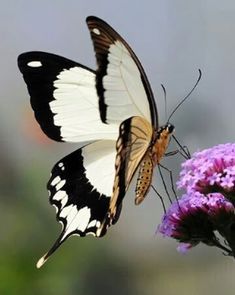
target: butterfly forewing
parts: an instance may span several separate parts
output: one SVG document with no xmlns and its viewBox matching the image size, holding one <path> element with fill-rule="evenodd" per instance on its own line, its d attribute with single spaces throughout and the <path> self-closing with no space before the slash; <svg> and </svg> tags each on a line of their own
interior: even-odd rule
<svg viewBox="0 0 235 295">
<path fill-rule="evenodd" d="M 92 38 L 96 56 L 98 68 L 97 70 L 96 81 L 97 92 L 99 96 L 99 102 L 101 117 L 102 121 L 108 123 L 119 123 L 132 116 L 142 116 L 157 128 L 158 126 L 157 112 L 153 94 L 145 73 L 138 59 L 130 47 L 119 34 L 106 23 L 100 19 L 95 17 L 88 17 L 87 22 Z"/>
<path fill-rule="evenodd" d="M 118 126 L 110 126 L 101 122 L 99 113 L 98 100 L 95 84 L 95 73 L 90 69 L 68 59 L 52 54 L 40 52 L 29 52 L 20 55 L 18 59 L 18 64 L 28 88 L 31 99 L 31 103 L 35 116 L 43 131 L 51 138 L 58 141 L 64 141 L 77 142 L 90 141 L 100 139 L 117 139 Z"/>
</svg>

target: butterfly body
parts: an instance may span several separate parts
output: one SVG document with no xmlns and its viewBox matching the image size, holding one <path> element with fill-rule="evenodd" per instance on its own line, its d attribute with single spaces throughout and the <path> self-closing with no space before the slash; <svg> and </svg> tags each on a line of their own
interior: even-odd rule
<svg viewBox="0 0 235 295">
<path fill-rule="evenodd" d="M 30 95 L 30 100 L 36 119 L 44 132 L 49 138 L 61 142 L 73 142 L 80 143 L 82 147 L 60 160 L 54 166 L 47 187 L 50 195 L 49 201 L 57 210 L 56 215 L 57 219 L 62 225 L 61 234 L 49 251 L 39 261 L 36 267 L 41 267 L 54 251 L 68 238 L 73 235 L 85 236 L 89 234 L 98 237 L 104 236 L 109 226 L 117 222 L 121 212 L 123 200 L 135 173 L 138 172 L 135 203 L 139 204 L 145 197 L 150 187 L 154 168 L 164 155 L 174 128 L 169 124 L 159 129 L 157 108 L 151 88 L 143 68 L 136 55 L 127 43 L 115 30 L 102 20 L 91 15 L 86 20 L 93 44 L 97 63 L 96 71 L 63 57 L 53 54 L 38 51 L 22 53 L 18 58 L 18 65 L 25 81 Z"/>
<path fill-rule="evenodd" d="M 156 131 L 144 118 L 138 117 L 133 117 L 124 121 L 120 126 L 119 138 L 118 138 L 116 146 L 117 153 L 116 158 L 116 172 L 113 193 L 108 211 L 106 217 L 97 232 L 98 237 L 102 233 L 107 230 L 107 228 L 113 224 L 113 220 L 116 220 L 116 212 L 119 212 L 118 208 L 121 204 L 126 192 L 137 169 L 139 168 L 137 182 L 135 192 L 135 204 L 138 205 L 143 201 L 147 194 L 151 185 L 154 167 L 160 163 L 160 161 L 164 155 L 169 143 L 171 135 L 174 130 L 174 126 L 169 123 L 161 127 Z M 141 158 L 141 160 L 138 166 L 134 164 Z M 122 186 L 117 185 L 124 182 L 126 184 Z M 124 176 L 123 171 L 128 171 Z"/>
<path fill-rule="evenodd" d="M 168 123 L 164 126 L 160 127 L 157 131 L 153 132 L 153 138 L 152 142 L 142 160 L 140 164 L 135 192 L 136 193 L 135 200 L 135 204 L 138 205 L 143 201 L 147 194 L 150 188 L 152 181 L 154 167 L 159 164 L 164 155 L 169 143 L 171 134 L 174 130 L 174 126 Z"/>
</svg>

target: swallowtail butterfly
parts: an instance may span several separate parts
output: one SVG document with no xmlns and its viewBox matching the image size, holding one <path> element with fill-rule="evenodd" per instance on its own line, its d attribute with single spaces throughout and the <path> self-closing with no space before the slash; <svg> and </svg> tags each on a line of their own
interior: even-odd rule
<svg viewBox="0 0 235 295">
<path fill-rule="evenodd" d="M 153 94 L 142 65 L 133 51 L 123 38 L 104 21 L 92 15 L 86 19 L 94 47 L 98 69 L 94 71 L 78 63 L 57 55 L 37 51 L 24 53 L 18 57 L 18 65 L 27 85 L 36 119 L 47 136 L 54 140 L 64 142 L 86 142 L 83 147 L 66 156 L 55 164 L 47 186 L 50 196 L 50 203 L 57 208 L 57 219 L 62 225 L 62 231 L 52 248 L 37 262 L 37 268 L 41 266 L 58 247 L 71 235 L 85 236 L 90 234 L 101 238 L 106 232 L 108 227 L 117 222 L 121 212 L 123 200 L 136 170 L 138 174 L 135 203 L 139 204 L 145 197 L 150 187 L 154 168 L 163 156 L 168 145 L 170 136 L 175 128 L 169 123 L 159 128 L 157 110 Z"/>
</svg>

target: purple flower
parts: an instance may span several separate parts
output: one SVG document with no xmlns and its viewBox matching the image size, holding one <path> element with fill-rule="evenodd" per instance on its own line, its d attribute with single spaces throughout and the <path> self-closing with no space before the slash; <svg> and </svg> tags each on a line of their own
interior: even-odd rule
<svg viewBox="0 0 235 295">
<path fill-rule="evenodd" d="M 168 210 L 163 217 L 162 221 L 157 231 L 161 233 L 165 236 L 171 237 L 179 241 L 180 245 L 177 248 L 179 252 L 184 253 L 191 248 L 201 242 L 210 246 L 216 246 L 228 252 L 226 248 L 221 245 L 216 235 L 216 230 L 220 233 L 224 230 L 224 225 L 235 224 L 234 205 L 226 199 L 220 194 L 216 193 L 205 196 L 197 192 L 183 195 L 181 199 L 173 202 Z M 231 250 L 229 250 L 230 255 Z"/>
<path fill-rule="evenodd" d="M 179 188 L 184 188 L 187 193 L 199 191 L 198 192 L 205 194 L 216 192 L 222 193 L 225 197 L 229 198 L 233 202 L 235 202 L 233 198 L 235 194 L 235 144 L 222 144 L 193 154 L 192 158 L 188 160 L 182 164 L 182 170 L 180 174 L 180 179 L 177 184 Z"/>
<path fill-rule="evenodd" d="M 164 235 L 178 240 L 180 243 L 177 248 L 179 252 L 184 253 L 201 242 L 209 246 L 215 246 L 221 249 L 226 253 L 235 257 L 235 144 L 223 144 L 195 153 L 192 158 L 186 161 L 182 165 L 183 168 L 180 174 L 180 179 L 178 182 L 178 188 L 185 189 L 186 193 L 180 199 L 173 202 L 163 217 L 157 231 Z M 221 241 L 222 237 L 223 243 Z"/>
</svg>

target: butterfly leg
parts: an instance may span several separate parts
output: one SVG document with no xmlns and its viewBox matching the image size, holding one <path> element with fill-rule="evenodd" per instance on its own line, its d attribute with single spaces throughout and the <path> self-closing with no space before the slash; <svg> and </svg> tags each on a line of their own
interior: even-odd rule
<svg viewBox="0 0 235 295">
<path fill-rule="evenodd" d="M 166 213 L 166 208 L 164 203 L 163 198 L 161 195 L 152 184 L 151 186 L 152 188 L 159 198 L 161 202 L 163 207 L 164 213 Z"/>
<path fill-rule="evenodd" d="M 183 148 L 179 149 L 165 153 L 164 156 L 167 157 L 172 156 L 178 154 L 180 154 L 185 160 L 186 158 L 186 160 L 191 158 L 191 156 L 187 147 L 188 146 L 183 146 L 181 147 Z"/>
<path fill-rule="evenodd" d="M 171 204 L 172 202 L 172 201 L 170 197 L 169 191 L 168 190 L 164 179 L 163 176 L 161 169 L 162 168 L 168 172 L 170 177 L 171 184 L 171 188 L 176 200 L 178 200 L 178 197 L 175 190 L 173 176 L 172 171 L 166 167 L 160 164 L 159 163 L 158 167 L 160 175 L 162 179 L 163 184 L 169 200 Z"/>
<path fill-rule="evenodd" d="M 183 153 L 182 150 L 174 150 L 169 152 L 168 152 L 163 155 L 166 157 L 173 156 L 177 154 L 179 154 L 185 159 L 190 159 L 186 156 L 186 152 L 185 149 Z M 188 148 L 185 146 L 183 146 L 183 148 Z"/>
<path fill-rule="evenodd" d="M 176 143 L 179 147 L 179 149 L 175 151 L 174 150 L 172 155 L 179 153 L 186 159 L 190 159 L 191 157 L 190 151 L 189 151 L 188 147 L 184 145 L 185 146 L 182 146 L 175 136 L 172 133 L 172 138 L 174 139 Z M 170 154 L 168 153 L 166 154 L 164 155 L 166 156 L 168 154 Z M 173 152 L 169 152 L 171 153 Z"/>
</svg>

